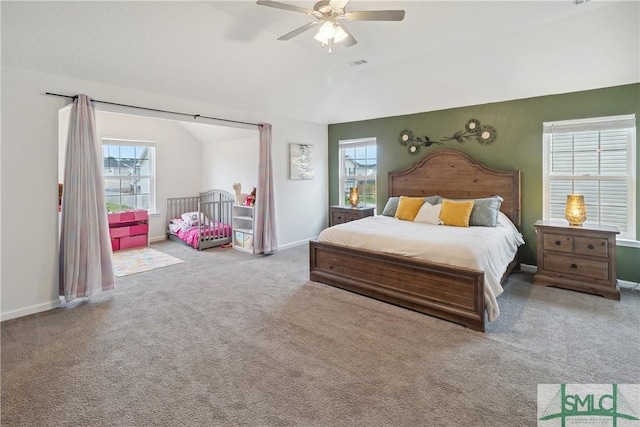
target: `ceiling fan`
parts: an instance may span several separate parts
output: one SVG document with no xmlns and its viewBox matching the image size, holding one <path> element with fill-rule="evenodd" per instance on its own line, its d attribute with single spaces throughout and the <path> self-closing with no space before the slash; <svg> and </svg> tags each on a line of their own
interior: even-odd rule
<svg viewBox="0 0 640 427">
<path fill-rule="evenodd" d="M 346 48 L 355 45 L 357 41 L 344 25 L 338 21 L 344 20 L 349 21 L 403 21 L 405 14 L 404 10 L 349 11 L 344 11 L 348 0 L 320 0 L 310 9 L 270 0 L 258 0 L 256 4 L 280 9 L 303 13 L 315 19 L 315 21 L 306 24 L 278 38 L 278 40 L 284 41 L 289 40 L 315 27 L 320 27 L 314 38 L 323 44 L 322 46 L 328 45 L 330 54 L 333 43 L 342 43 Z"/>
</svg>

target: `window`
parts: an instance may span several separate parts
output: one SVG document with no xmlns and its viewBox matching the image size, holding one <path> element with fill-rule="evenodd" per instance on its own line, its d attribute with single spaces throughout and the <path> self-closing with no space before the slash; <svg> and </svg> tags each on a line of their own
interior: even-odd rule
<svg viewBox="0 0 640 427">
<path fill-rule="evenodd" d="M 109 212 L 115 212 L 136 209 L 143 209 L 155 212 L 155 143 L 148 141 L 125 140 L 115 139 L 103 139 L 102 143 L 104 184 L 106 205 Z"/>
<path fill-rule="evenodd" d="M 636 193 L 635 164 L 636 134 L 635 115 L 618 116 L 544 123 L 543 138 L 543 219 L 558 220 L 564 219 L 566 196 L 573 193 L 584 195 L 587 212 L 587 223 L 617 226 L 620 231 L 619 238 L 636 240 L 636 222 L 635 201 Z"/>
<path fill-rule="evenodd" d="M 352 187 L 357 187 L 359 192 L 361 206 L 376 206 L 376 179 L 377 171 L 376 138 L 364 138 L 366 139 L 344 140 L 339 142 L 339 166 L 340 170 L 339 177 L 339 193 L 341 196 L 340 204 L 349 205 L 349 192 Z"/>
</svg>

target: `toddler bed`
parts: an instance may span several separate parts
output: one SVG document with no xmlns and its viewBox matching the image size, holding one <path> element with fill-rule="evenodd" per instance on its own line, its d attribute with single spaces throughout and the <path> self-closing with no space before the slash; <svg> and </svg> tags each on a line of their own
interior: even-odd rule
<svg viewBox="0 0 640 427">
<path fill-rule="evenodd" d="M 223 190 L 214 189 L 203 193 L 198 196 L 174 198 L 167 199 L 167 237 L 171 240 L 179 241 L 200 250 L 219 246 L 231 243 L 232 239 L 232 213 L 235 197 L 230 193 Z"/>
</svg>

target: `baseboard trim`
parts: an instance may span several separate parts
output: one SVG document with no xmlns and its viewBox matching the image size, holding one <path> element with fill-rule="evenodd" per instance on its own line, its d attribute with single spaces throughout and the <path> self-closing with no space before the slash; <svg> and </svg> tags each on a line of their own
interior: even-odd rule
<svg viewBox="0 0 640 427">
<path fill-rule="evenodd" d="M 305 239 L 298 241 L 286 244 L 279 247 L 279 250 L 282 250 L 303 245 L 308 244 L 309 241 L 315 239 L 315 237 L 310 237 L 312 238 Z"/>
<path fill-rule="evenodd" d="M 534 274 L 537 272 L 537 266 L 533 265 L 523 264 L 520 265 L 520 270 L 523 272 L 527 273 Z"/>
<path fill-rule="evenodd" d="M 59 299 L 45 303 L 31 306 L 3 313 L 0 314 L 0 321 L 4 321 L 16 318 L 38 313 L 58 308 L 62 305 Z"/>
<path fill-rule="evenodd" d="M 618 279 L 618 284 L 619 288 L 625 288 L 632 289 L 638 287 L 639 290 L 640 288 L 640 283 L 633 282 L 624 280 Z"/>
</svg>

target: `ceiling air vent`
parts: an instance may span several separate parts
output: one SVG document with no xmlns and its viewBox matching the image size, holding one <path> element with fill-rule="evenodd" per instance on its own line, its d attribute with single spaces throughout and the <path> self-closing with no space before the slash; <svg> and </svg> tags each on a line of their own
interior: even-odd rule
<svg viewBox="0 0 640 427">
<path fill-rule="evenodd" d="M 367 61 L 363 59 L 359 59 L 361 60 L 357 60 L 349 62 L 348 64 L 355 67 L 356 66 L 358 66 L 363 65 L 367 63 Z"/>
</svg>

